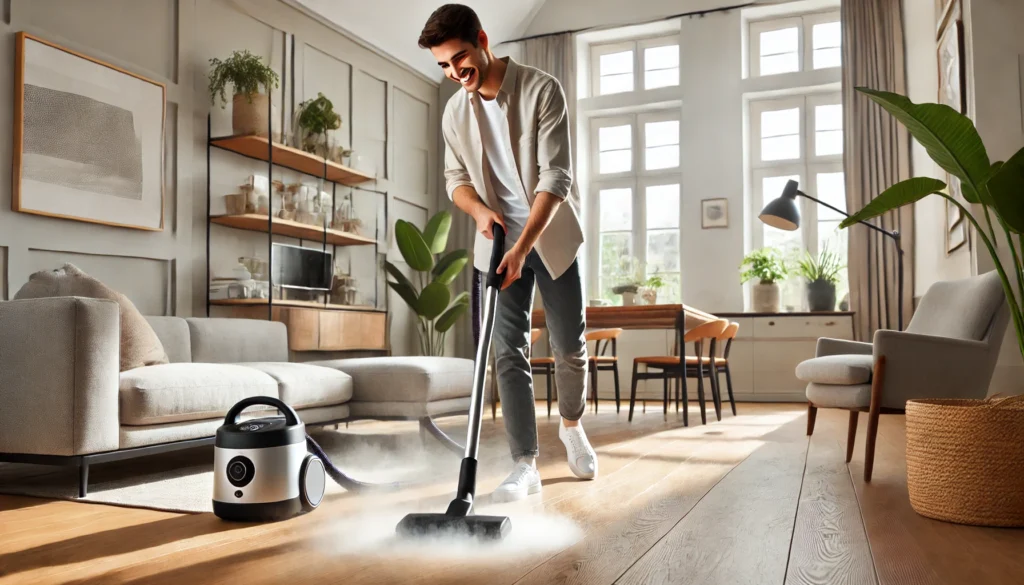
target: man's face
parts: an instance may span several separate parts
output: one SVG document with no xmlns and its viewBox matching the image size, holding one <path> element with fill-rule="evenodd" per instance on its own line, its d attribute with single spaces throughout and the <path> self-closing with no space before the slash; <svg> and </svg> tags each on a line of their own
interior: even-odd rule
<svg viewBox="0 0 1024 585">
<path fill-rule="evenodd" d="M 451 39 L 442 44 L 430 49 L 434 57 L 443 70 L 446 77 L 459 84 L 469 92 L 476 92 L 481 86 L 483 81 L 486 77 L 491 64 L 486 49 L 486 36 L 481 32 L 481 39 L 475 48 L 471 43 L 458 39 Z"/>
</svg>

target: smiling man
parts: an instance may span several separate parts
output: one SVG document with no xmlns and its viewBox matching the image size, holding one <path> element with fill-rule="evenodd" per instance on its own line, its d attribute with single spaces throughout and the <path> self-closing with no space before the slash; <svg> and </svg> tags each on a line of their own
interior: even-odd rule
<svg viewBox="0 0 1024 585">
<path fill-rule="evenodd" d="M 560 416 L 559 436 L 566 448 L 569 467 L 580 478 L 593 479 L 598 473 L 597 459 L 580 423 L 586 404 L 587 356 L 583 289 L 577 257 L 584 239 L 580 223 L 580 197 L 572 175 L 569 120 L 562 87 L 556 79 L 540 70 L 495 57 L 476 13 L 466 5 L 450 4 L 438 8 L 429 18 L 421 34 L 418 45 L 430 50 L 447 77 L 463 86 L 446 104 L 442 122 L 444 139 L 446 190 L 456 206 L 476 220 L 477 233 L 474 251 L 476 269 L 486 272 L 494 222 L 506 228 L 506 249 L 499 273 L 504 275 L 495 318 L 494 343 L 503 415 L 514 463 L 512 472 L 493 494 L 496 500 L 509 501 L 540 492 L 541 484 L 535 461 L 539 454 L 532 374 L 527 356 L 530 344 L 531 316 L 535 283 L 543 296 L 547 327 L 554 356 Z"/>
</svg>

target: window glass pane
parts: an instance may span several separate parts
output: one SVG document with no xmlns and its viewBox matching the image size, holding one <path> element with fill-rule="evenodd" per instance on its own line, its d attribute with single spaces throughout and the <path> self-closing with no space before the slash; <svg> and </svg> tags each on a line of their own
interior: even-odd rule
<svg viewBox="0 0 1024 585">
<path fill-rule="evenodd" d="M 762 161 L 771 161 L 795 159 L 800 158 L 800 147 L 799 136 L 785 136 L 761 139 L 761 157 Z"/>
<path fill-rule="evenodd" d="M 761 113 L 761 137 L 764 138 L 768 137 L 799 134 L 800 130 L 800 108 L 792 108 L 783 110 L 765 111 Z"/>
<path fill-rule="evenodd" d="M 656 170 L 661 169 L 674 168 L 679 166 L 679 145 L 672 145 L 645 149 L 645 170 Z"/>
<path fill-rule="evenodd" d="M 813 69 L 819 69 L 837 67 L 841 65 L 841 48 L 828 48 L 826 49 L 817 49 L 813 51 Z"/>
<path fill-rule="evenodd" d="M 839 264 L 842 268 L 839 272 L 836 287 L 836 296 L 837 304 L 849 291 L 848 268 L 848 245 L 849 229 L 838 229 L 840 221 L 818 221 L 818 251 L 827 250 L 836 256 Z"/>
<path fill-rule="evenodd" d="M 645 146 L 649 148 L 652 147 L 670 145 L 679 143 L 679 120 L 671 120 L 667 121 L 646 123 L 644 127 L 645 141 Z"/>
<path fill-rule="evenodd" d="M 846 210 L 846 203 L 844 177 L 844 172 L 831 172 L 829 173 L 818 173 L 816 176 L 816 182 L 817 198 L 830 205 L 844 211 Z M 845 217 L 823 206 L 818 206 L 818 220 L 834 220 L 841 221 Z"/>
<path fill-rule="evenodd" d="M 600 77 L 600 94 L 603 95 L 633 91 L 633 73 L 619 74 Z"/>
<path fill-rule="evenodd" d="M 830 104 L 828 105 L 820 105 L 815 107 L 815 131 L 828 130 L 842 130 L 842 104 Z"/>
<path fill-rule="evenodd" d="M 795 52 L 793 53 L 786 53 L 778 55 L 764 56 L 760 58 L 760 75 L 764 76 L 783 73 L 799 71 L 799 54 Z"/>
<path fill-rule="evenodd" d="M 815 135 L 815 154 L 819 156 L 842 154 L 843 149 L 843 134 L 841 130 L 832 131 L 818 132 Z"/>
<path fill-rule="evenodd" d="M 624 51 L 622 52 L 606 54 L 600 56 L 600 75 L 605 76 L 615 74 L 632 73 L 633 69 L 633 51 Z"/>
<path fill-rule="evenodd" d="M 605 174 L 611 173 L 626 172 L 631 171 L 632 156 L 630 150 L 614 150 L 599 153 L 600 161 L 600 173 Z"/>
<path fill-rule="evenodd" d="M 679 68 L 666 69 L 651 71 L 646 71 L 644 85 L 645 89 L 653 89 L 663 87 L 675 86 L 679 85 Z"/>
<path fill-rule="evenodd" d="M 631 241 L 633 236 L 628 232 L 601 233 L 600 266 L 601 264 L 600 282 L 601 297 L 612 302 L 621 302 L 621 296 L 612 293 L 611 288 L 633 277 L 628 268 L 629 263 L 622 260 L 632 257 Z"/>
<path fill-rule="evenodd" d="M 645 49 L 644 56 L 644 64 L 645 70 L 664 69 L 678 67 L 679 63 L 679 49 L 678 45 L 670 45 L 668 46 L 655 47 Z"/>
<path fill-rule="evenodd" d="M 600 228 L 601 232 L 623 230 L 627 231 L 632 229 L 632 190 L 628 188 L 617 188 L 615 189 L 604 189 L 599 192 L 600 214 Z"/>
<path fill-rule="evenodd" d="M 764 32 L 760 33 L 760 56 L 775 55 L 785 53 L 794 53 L 798 51 L 798 27 L 796 27 Z"/>
<path fill-rule="evenodd" d="M 647 265 L 648 273 L 667 272 L 679 272 L 679 229 L 669 230 L 647 230 Z"/>
<path fill-rule="evenodd" d="M 631 148 L 631 126 L 627 125 L 618 126 L 602 127 L 599 130 L 599 151 L 627 149 Z"/>
<path fill-rule="evenodd" d="M 825 23 L 815 24 L 812 29 L 813 49 L 817 49 L 837 47 L 841 47 L 841 29 L 839 21 Z"/>
<path fill-rule="evenodd" d="M 669 228 L 679 228 L 679 184 L 674 184 L 667 185 L 647 186 L 646 191 L 646 225 L 648 229 Z"/>
</svg>

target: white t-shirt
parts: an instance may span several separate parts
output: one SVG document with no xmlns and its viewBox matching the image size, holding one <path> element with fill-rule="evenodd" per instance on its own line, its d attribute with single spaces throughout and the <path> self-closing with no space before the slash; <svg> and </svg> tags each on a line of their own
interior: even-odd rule
<svg viewBox="0 0 1024 585">
<path fill-rule="evenodd" d="M 508 133 L 508 125 L 497 99 L 488 100 L 480 99 L 481 111 L 479 118 L 481 139 L 484 151 L 484 173 L 500 203 L 501 211 L 507 230 L 507 248 L 521 236 L 530 213 L 530 208 L 520 185 L 511 151 L 511 143 Z"/>
</svg>

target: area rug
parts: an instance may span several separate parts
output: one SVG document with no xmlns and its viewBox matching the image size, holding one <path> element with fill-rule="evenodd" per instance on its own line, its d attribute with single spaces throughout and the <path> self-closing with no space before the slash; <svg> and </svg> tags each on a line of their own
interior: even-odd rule
<svg viewBox="0 0 1024 585">
<path fill-rule="evenodd" d="M 213 447 L 209 446 L 130 460 L 95 465 L 90 468 L 89 494 L 84 498 L 77 498 L 78 469 L 24 464 L 0 464 L 0 494 L 21 495 L 189 513 L 212 512 L 213 468 Z M 369 482 L 422 482 L 444 477 L 457 478 L 461 457 L 443 448 L 432 438 L 420 438 L 415 422 L 404 433 L 374 434 L 358 428 L 333 430 L 310 429 L 311 434 L 335 464 L 357 479 Z M 457 426 L 444 428 L 451 436 L 462 438 L 464 431 Z M 327 493 L 344 492 L 343 488 L 328 480 Z"/>
</svg>

